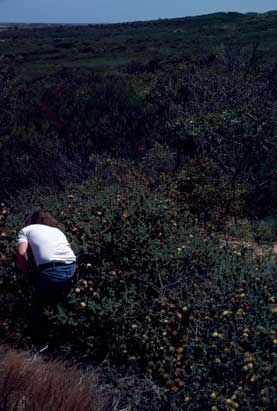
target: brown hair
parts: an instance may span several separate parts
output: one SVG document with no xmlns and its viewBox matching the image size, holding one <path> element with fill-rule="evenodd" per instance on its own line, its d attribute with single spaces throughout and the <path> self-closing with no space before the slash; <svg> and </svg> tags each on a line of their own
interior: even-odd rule
<svg viewBox="0 0 277 411">
<path fill-rule="evenodd" d="M 31 225 L 34 224 L 41 224 L 57 228 L 64 230 L 64 228 L 62 224 L 57 221 L 54 217 L 52 217 L 50 213 L 40 210 L 38 210 L 28 215 L 25 219 L 25 226 Z"/>
</svg>

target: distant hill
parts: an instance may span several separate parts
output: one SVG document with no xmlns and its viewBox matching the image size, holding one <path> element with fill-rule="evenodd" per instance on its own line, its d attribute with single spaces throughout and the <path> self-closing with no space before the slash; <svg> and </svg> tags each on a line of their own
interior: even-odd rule
<svg viewBox="0 0 277 411">
<path fill-rule="evenodd" d="M 265 13 L 252 13 L 222 12 L 192 17 L 129 22 L 112 24 L 18 24 L 0 23 L 0 55 L 18 62 L 22 73 L 29 78 L 38 75 L 55 72 L 61 68 L 74 69 L 86 69 L 100 71 L 126 71 L 126 66 L 133 64 L 151 65 L 150 72 L 158 63 L 160 71 L 177 61 L 201 59 L 206 55 L 214 55 L 221 46 L 234 47 L 239 49 L 247 47 L 258 46 L 258 55 L 261 61 L 269 62 L 274 60 L 277 52 L 277 11 L 270 11 Z M 136 73 L 145 69 L 136 67 Z"/>
</svg>

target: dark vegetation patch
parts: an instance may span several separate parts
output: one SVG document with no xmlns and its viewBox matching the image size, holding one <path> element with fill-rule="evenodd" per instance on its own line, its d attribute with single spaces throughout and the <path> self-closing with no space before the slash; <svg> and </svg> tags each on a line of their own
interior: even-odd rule
<svg viewBox="0 0 277 411">
<path fill-rule="evenodd" d="M 192 18 L 93 26 L 20 26 L 1 32 L 0 40 L 0 148 L 1 152 L 0 173 L 1 196 L 0 221 L 0 332 L 7 342 L 25 349 L 31 348 L 27 333 L 30 289 L 14 266 L 14 239 L 26 212 L 41 206 L 49 211 L 66 226 L 66 232 L 78 257 L 79 284 L 68 296 L 68 303 L 46 313 L 53 325 L 50 339 L 54 355 L 103 366 L 103 374 L 116 399 L 115 409 L 130 407 L 135 410 L 273 410 L 275 394 L 273 368 L 277 340 L 274 327 L 276 262 L 270 254 L 257 256 L 244 245 L 232 249 L 218 240 L 218 232 L 240 232 L 242 220 L 252 240 L 269 244 L 276 242 L 277 165 L 276 149 L 277 71 L 275 56 L 277 44 L 277 13 L 255 14 L 218 13 Z"/>
</svg>

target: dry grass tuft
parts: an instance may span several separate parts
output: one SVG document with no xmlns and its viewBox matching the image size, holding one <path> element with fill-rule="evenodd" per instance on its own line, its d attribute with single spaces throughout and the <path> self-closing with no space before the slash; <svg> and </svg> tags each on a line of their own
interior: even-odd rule
<svg viewBox="0 0 277 411">
<path fill-rule="evenodd" d="M 0 349 L 0 411 L 104 411 L 107 406 L 107 398 L 101 391 L 97 378 L 94 373 L 86 374 L 82 373 L 76 366 L 68 366 L 59 362 L 50 361 L 45 362 L 41 359 L 33 359 L 27 352 L 20 352 L 2 347 Z"/>
</svg>

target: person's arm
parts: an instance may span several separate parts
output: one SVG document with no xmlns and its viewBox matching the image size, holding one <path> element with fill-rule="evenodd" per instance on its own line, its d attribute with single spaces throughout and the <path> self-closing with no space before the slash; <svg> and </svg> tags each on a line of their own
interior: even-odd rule
<svg viewBox="0 0 277 411">
<path fill-rule="evenodd" d="M 27 242 L 22 242 L 18 244 L 16 259 L 18 267 L 23 273 L 27 273 L 28 269 L 28 258 L 27 254 L 28 244 Z"/>
</svg>

